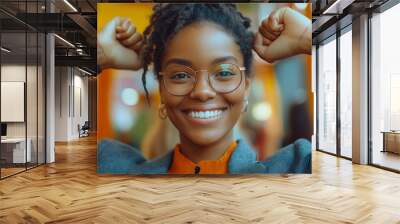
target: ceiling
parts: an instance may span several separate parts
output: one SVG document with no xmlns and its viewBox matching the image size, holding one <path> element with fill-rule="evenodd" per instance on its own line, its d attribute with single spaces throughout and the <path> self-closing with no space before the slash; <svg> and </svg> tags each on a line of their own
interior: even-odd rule
<svg viewBox="0 0 400 224">
<path fill-rule="evenodd" d="M 45 0 L 0 0 L 0 24 L 2 32 L 2 45 L 12 50 L 7 56 L 7 60 L 12 61 L 20 61 L 24 59 L 26 55 L 30 58 L 35 56 L 38 50 L 36 40 L 32 40 L 37 34 L 35 33 L 53 32 L 62 38 L 55 38 L 55 43 L 56 65 L 79 66 L 95 73 L 96 68 L 96 28 L 97 24 L 96 11 L 96 0 L 47 0 L 47 5 Z M 39 45 L 39 50 L 44 46 Z M 67 45 L 66 41 L 72 43 Z"/>
<path fill-rule="evenodd" d="M 353 18 L 358 16 L 369 11 L 373 11 L 390 1 L 388 0 L 312 0 L 312 7 L 313 39 L 313 44 L 316 44 L 329 37 L 333 35 L 336 31 L 344 28 L 352 23 Z"/>
</svg>

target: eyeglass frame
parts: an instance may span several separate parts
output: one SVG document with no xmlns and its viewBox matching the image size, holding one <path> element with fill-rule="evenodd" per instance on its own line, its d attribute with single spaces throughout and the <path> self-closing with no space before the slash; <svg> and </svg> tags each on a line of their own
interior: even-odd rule
<svg viewBox="0 0 400 224">
<path fill-rule="evenodd" d="M 233 92 L 239 88 L 242 82 L 243 78 L 243 72 L 247 70 L 246 69 L 244 66 L 239 66 L 234 64 L 228 63 L 222 63 L 218 65 L 224 65 L 229 64 L 227 65 L 232 65 L 238 68 L 241 76 L 239 84 L 233 90 L 226 92 L 222 92 L 215 90 L 215 89 L 211 83 L 210 78 L 210 72 L 206 69 L 195 70 L 190 67 L 185 65 L 180 65 L 187 68 L 193 71 L 194 73 L 194 83 L 192 88 L 188 93 L 180 95 L 181 94 L 175 94 L 171 93 L 165 85 L 165 83 L 164 78 L 162 82 L 164 86 L 168 93 L 174 96 L 185 96 L 190 94 L 196 86 L 197 84 L 198 79 L 196 78 L 196 74 L 199 72 L 206 71 L 207 73 L 208 81 L 209 85 L 215 92 L 223 94 L 227 94 Z M 163 78 L 161 77 L 165 76 L 165 72 L 158 72 L 158 78 Z"/>
</svg>

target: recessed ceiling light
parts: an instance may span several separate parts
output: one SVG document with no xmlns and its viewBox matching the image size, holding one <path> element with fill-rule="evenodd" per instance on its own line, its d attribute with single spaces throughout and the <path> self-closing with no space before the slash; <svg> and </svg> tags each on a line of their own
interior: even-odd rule
<svg viewBox="0 0 400 224">
<path fill-rule="evenodd" d="M 91 73 L 85 70 L 78 67 L 78 71 L 79 70 L 84 73 L 88 75 L 93 75 Z"/>
<path fill-rule="evenodd" d="M 336 0 L 325 10 L 324 10 L 322 14 L 326 15 L 329 14 L 342 14 L 344 9 L 346 8 L 354 2 L 356 0 Z"/>
<path fill-rule="evenodd" d="M 74 12 L 78 12 L 78 10 L 69 2 L 67 1 L 69 0 L 64 0 L 64 1 Z"/>
<path fill-rule="evenodd" d="M 1 47 L 1 49 L 0 47 L 1 51 L 3 51 L 7 53 L 10 53 L 12 51 L 4 47 Z"/>
<path fill-rule="evenodd" d="M 66 44 L 73 48 L 75 48 L 75 45 L 74 45 L 65 39 L 60 36 L 56 34 L 53 35 L 62 41 Z"/>
</svg>

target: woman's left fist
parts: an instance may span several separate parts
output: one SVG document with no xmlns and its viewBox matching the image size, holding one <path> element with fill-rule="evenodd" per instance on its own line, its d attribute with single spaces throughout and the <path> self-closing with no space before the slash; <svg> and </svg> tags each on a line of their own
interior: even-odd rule
<svg viewBox="0 0 400 224">
<path fill-rule="evenodd" d="M 285 8 L 281 8 L 274 11 L 269 15 L 267 19 L 263 20 L 256 34 L 253 48 L 261 58 L 271 63 L 277 60 L 289 57 L 298 54 L 311 54 L 311 20 L 300 13 L 290 8 L 286 7 Z"/>
</svg>

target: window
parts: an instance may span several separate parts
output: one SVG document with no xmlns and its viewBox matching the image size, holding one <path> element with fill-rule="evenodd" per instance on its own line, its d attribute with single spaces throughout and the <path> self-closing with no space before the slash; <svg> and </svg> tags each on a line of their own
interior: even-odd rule
<svg viewBox="0 0 400 224">
<path fill-rule="evenodd" d="M 334 35 L 329 42 L 328 42 L 319 46 L 318 51 L 318 61 L 319 65 L 318 70 L 318 114 L 319 118 L 318 123 L 318 149 L 324 151 L 332 153 L 336 153 L 336 74 L 336 40 Z"/>
<path fill-rule="evenodd" d="M 397 170 L 400 170 L 400 105 L 399 101 L 400 91 L 400 66 L 398 52 L 400 52 L 400 45 L 397 43 L 400 38 L 400 33 L 393 27 L 398 27 L 398 21 L 400 21 L 400 5 L 397 5 L 381 13 L 374 15 L 371 20 L 372 38 L 371 58 L 372 62 L 371 67 L 371 89 L 370 110 L 371 127 L 372 153 L 371 155 L 373 164 Z"/>
<path fill-rule="evenodd" d="M 343 33 L 340 37 L 340 145 L 340 152 L 341 156 L 352 158 L 352 35 L 351 26 L 343 31 Z"/>
</svg>

